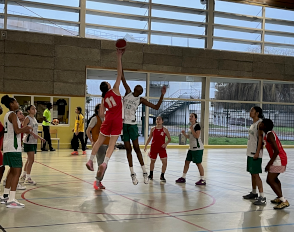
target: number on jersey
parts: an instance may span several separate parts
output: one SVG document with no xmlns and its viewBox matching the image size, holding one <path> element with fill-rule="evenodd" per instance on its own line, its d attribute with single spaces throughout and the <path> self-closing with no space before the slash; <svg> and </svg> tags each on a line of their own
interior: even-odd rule
<svg viewBox="0 0 294 232">
<path fill-rule="evenodd" d="M 110 98 L 106 98 L 105 100 L 107 103 L 109 107 L 110 108 L 111 108 L 117 105 L 112 95 Z"/>
</svg>

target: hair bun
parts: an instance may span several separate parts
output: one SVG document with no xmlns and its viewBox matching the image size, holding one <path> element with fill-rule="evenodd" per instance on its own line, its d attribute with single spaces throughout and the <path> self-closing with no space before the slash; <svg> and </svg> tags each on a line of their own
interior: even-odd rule
<svg viewBox="0 0 294 232">
<path fill-rule="evenodd" d="M 9 102 L 10 98 L 8 95 L 4 95 L 1 99 L 1 103 L 5 105 Z"/>
</svg>

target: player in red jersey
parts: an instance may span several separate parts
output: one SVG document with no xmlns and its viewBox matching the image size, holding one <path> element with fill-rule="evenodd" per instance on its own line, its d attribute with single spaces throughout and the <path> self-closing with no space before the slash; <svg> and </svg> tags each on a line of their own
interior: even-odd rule
<svg viewBox="0 0 294 232">
<path fill-rule="evenodd" d="M 284 198 L 282 192 L 281 183 L 278 177 L 281 173 L 285 172 L 287 163 L 287 155 L 283 148 L 281 143 L 275 132 L 273 130 L 273 122 L 269 119 L 264 119 L 260 124 L 259 128 L 265 132 L 265 138 L 264 136 L 265 146 L 270 156 L 270 160 L 266 166 L 265 171 L 268 172 L 267 178 L 267 182 L 271 187 L 278 197 L 270 202 L 278 205 L 273 208 L 275 209 L 282 209 L 286 207 L 290 206 L 289 202 Z"/>
<path fill-rule="evenodd" d="M 165 182 L 166 180 L 164 176 L 165 170 L 166 172 L 167 162 L 167 157 L 166 148 L 169 143 L 170 143 L 171 139 L 169 132 L 167 128 L 163 127 L 163 120 L 161 116 L 156 117 L 156 126 L 151 129 L 149 137 L 146 143 L 144 151 L 146 152 L 147 148 L 147 146 L 150 142 L 152 138 L 151 148 L 149 154 L 150 160 L 151 158 L 150 169 L 150 174 L 148 177 L 151 181 L 153 178 L 153 172 L 156 159 L 158 154 L 162 162 L 162 171 L 161 175 L 160 180 Z M 168 140 L 169 141 L 165 141 L 167 136 Z"/>
<path fill-rule="evenodd" d="M 125 51 L 117 49 L 117 78 L 115 84 L 111 90 L 111 85 L 107 82 L 101 82 L 100 89 L 102 93 L 102 103 L 99 109 L 99 114 L 100 118 L 105 118 L 101 126 L 100 131 L 100 135 L 98 139 L 94 145 L 92 149 L 91 156 L 89 160 L 86 165 L 89 170 L 94 171 L 93 165 L 93 161 L 100 147 L 103 143 L 106 137 L 110 137 L 109 145 L 106 154 L 104 161 L 99 167 L 99 170 L 97 174 L 97 179 L 102 178 L 104 174 L 109 160 L 114 150 L 115 145 L 118 138 L 121 134 L 122 129 L 123 125 L 123 110 L 122 98 L 119 91 L 119 86 L 121 81 L 122 73 L 122 56 Z"/>
</svg>

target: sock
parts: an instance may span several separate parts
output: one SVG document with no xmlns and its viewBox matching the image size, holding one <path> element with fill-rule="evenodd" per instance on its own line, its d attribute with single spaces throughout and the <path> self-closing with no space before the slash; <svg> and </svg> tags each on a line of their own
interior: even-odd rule
<svg viewBox="0 0 294 232">
<path fill-rule="evenodd" d="M 257 192 L 256 189 L 252 189 L 251 193 L 252 192 L 254 194 L 258 193 Z"/>
<path fill-rule="evenodd" d="M 144 164 L 142 167 L 141 165 L 142 171 L 143 169 L 143 173 L 147 173 L 145 166 Z"/>
<path fill-rule="evenodd" d="M 8 202 L 14 201 L 15 199 L 16 191 L 10 191 L 9 198 Z"/>
<path fill-rule="evenodd" d="M 105 163 L 108 165 L 108 161 L 111 159 L 107 157 L 105 157 L 104 162 Z"/>
<path fill-rule="evenodd" d="M 94 161 L 95 155 L 91 155 L 89 160 L 90 160 Z"/>
<path fill-rule="evenodd" d="M 22 176 L 23 174 L 23 176 L 27 174 L 26 170 L 25 172 L 24 170 Z"/>
<path fill-rule="evenodd" d="M 134 169 L 133 171 L 133 167 L 129 167 L 130 169 L 131 174 L 135 174 Z"/>
<path fill-rule="evenodd" d="M 26 176 L 26 180 L 27 179 L 31 178 L 30 174 L 27 174 Z"/>
<path fill-rule="evenodd" d="M 3 197 L 6 198 L 9 196 L 10 189 L 4 188 L 4 190 Z"/>
<path fill-rule="evenodd" d="M 183 173 L 182 178 L 186 179 L 186 173 Z"/>
<path fill-rule="evenodd" d="M 205 180 L 205 177 L 204 176 L 200 176 L 200 179 Z"/>
<path fill-rule="evenodd" d="M 263 192 L 259 194 L 261 195 L 259 196 L 264 197 L 264 193 Z"/>
<path fill-rule="evenodd" d="M 286 202 L 286 199 L 283 197 L 278 198 L 283 202 Z"/>
<path fill-rule="evenodd" d="M 150 175 L 153 176 L 153 171 L 150 171 Z"/>
</svg>

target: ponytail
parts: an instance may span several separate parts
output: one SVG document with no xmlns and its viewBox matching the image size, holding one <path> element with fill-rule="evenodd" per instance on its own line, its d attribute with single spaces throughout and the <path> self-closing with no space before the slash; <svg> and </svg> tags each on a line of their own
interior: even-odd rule
<svg viewBox="0 0 294 232">
<path fill-rule="evenodd" d="M 3 96 L 1 99 L 1 103 L 7 107 L 9 110 L 10 108 L 10 104 L 14 102 L 15 100 L 15 98 L 12 98 L 7 95 Z"/>
<path fill-rule="evenodd" d="M 102 98 L 104 98 L 109 89 L 108 88 L 107 82 L 102 82 L 100 85 L 100 89 L 102 93 Z"/>
<path fill-rule="evenodd" d="M 259 118 L 263 119 L 264 117 L 263 110 L 260 108 L 262 107 L 256 106 L 253 107 L 258 114 L 259 112 L 258 117 Z"/>
</svg>

